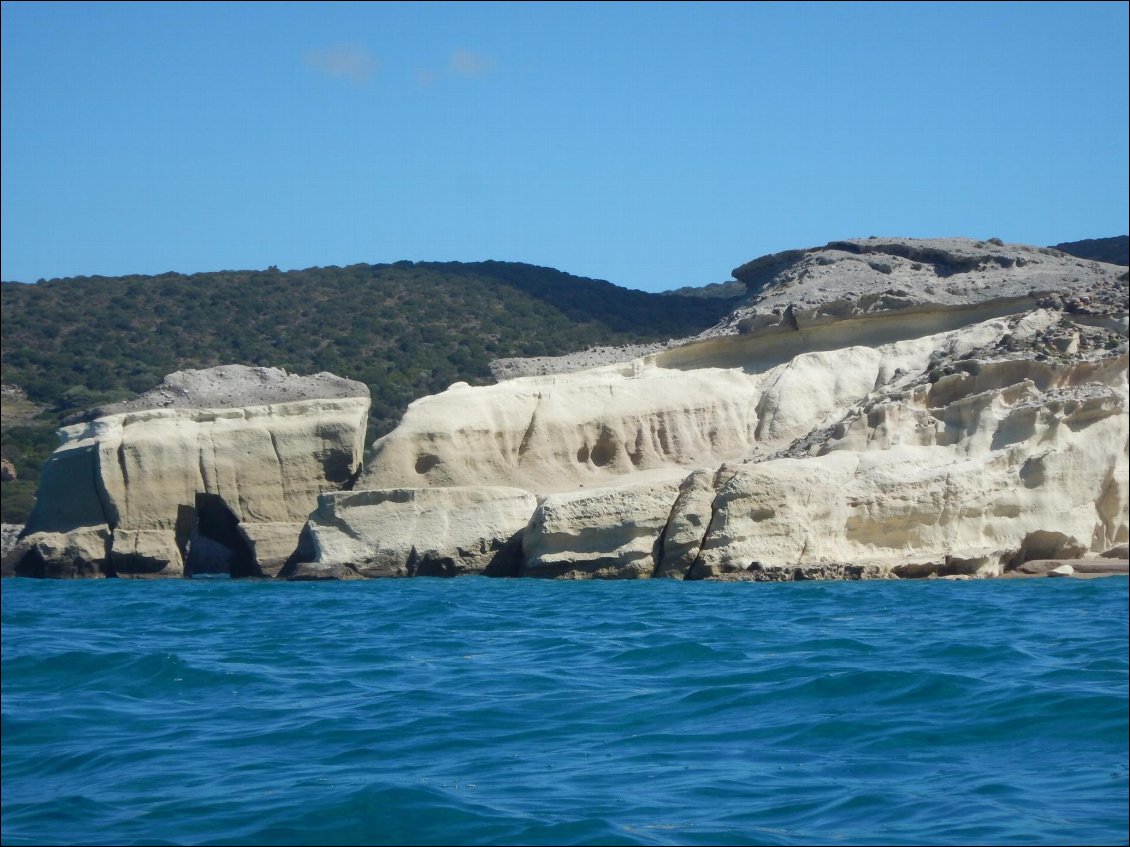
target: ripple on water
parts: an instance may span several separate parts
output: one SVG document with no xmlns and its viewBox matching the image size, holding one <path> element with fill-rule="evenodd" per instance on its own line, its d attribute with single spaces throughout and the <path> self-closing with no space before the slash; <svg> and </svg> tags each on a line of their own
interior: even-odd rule
<svg viewBox="0 0 1130 847">
<path fill-rule="evenodd" d="M 1128 667 L 1127 580 L 781 584 L 576 583 L 471 579 L 287 585 L 216 580 L 154 583 L 7 581 L 3 595 L 3 839 L 5 843 L 578 843 L 665 844 L 946 843 L 1124 843 L 1127 829 Z"/>
</svg>

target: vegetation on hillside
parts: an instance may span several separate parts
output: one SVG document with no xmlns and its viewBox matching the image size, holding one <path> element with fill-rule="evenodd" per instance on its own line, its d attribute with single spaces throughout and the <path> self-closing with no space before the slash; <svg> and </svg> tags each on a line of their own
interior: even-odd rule
<svg viewBox="0 0 1130 847">
<path fill-rule="evenodd" d="M 749 295 L 745 283 L 734 280 L 725 282 L 707 284 L 703 286 L 687 286 L 663 292 L 669 295 L 708 298 L 719 298 L 733 301 L 739 298 L 744 299 Z"/>
<path fill-rule="evenodd" d="M 393 428 L 409 402 L 461 380 L 480 385 L 491 381 L 487 362 L 497 357 L 565 354 L 588 346 L 645 342 L 689 335 L 712 325 L 733 307 L 730 300 L 643 293 L 541 267 L 505 262 L 460 263 L 402 262 L 391 265 L 359 265 L 281 272 L 276 269 L 158 276 L 84 277 L 43 281 L 37 284 L 2 283 L 2 382 L 23 388 L 32 410 L 3 420 L 3 451 L 18 468 L 18 480 L 1 482 L 3 521 L 20 522 L 27 514 L 39 467 L 54 447 L 53 431 L 66 414 L 146 391 L 172 371 L 233 363 L 282 367 L 296 373 L 330 372 L 367 383 L 373 400 L 369 439 Z"/>
<path fill-rule="evenodd" d="M 1124 235 L 1107 238 L 1088 239 L 1072 242 L 1067 242 L 1053 245 L 1054 249 L 1082 258 L 1126 266 L 1130 264 L 1130 236 Z"/>
</svg>

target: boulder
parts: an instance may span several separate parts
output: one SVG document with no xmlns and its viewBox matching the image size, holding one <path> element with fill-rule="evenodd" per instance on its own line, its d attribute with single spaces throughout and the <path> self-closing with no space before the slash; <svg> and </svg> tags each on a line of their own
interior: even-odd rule
<svg viewBox="0 0 1130 847">
<path fill-rule="evenodd" d="M 547 495 L 540 500 L 523 538 L 524 576 L 574 578 L 651 578 L 660 559 L 659 543 L 671 511 L 671 505 L 679 492 L 679 478 L 669 478 Z"/>
<path fill-rule="evenodd" d="M 734 472 L 725 467 L 716 472 L 703 469 L 694 471 L 681 483 L 661 539 L 654 577 L 684 579 L 698 560 L 702 544 L 714 512 L 714 502 L 720 483 L 720 475 Z"/>
<path fill-rule="evenodd" d="M 1075 560 L 1071 562 L 1076 574 L 1113 575 L 1125 575 L 1130 574 L 1130 559 L 1099 558 L 1097 559 L 1085 559 Z"/>
<path fill-rule="evenodd" d="M 425 489 L 393 489 L 339 492 L 322 494 L 305 530 L 309 556 L 301 554 L 282 576 L 301 579 L 395 576 L 455 576 L 460 575 L 517 576 L 521 559 L 521 534 L 538 504 L 533 496 L 520 489 L 484 486 Z"/>
</svg>

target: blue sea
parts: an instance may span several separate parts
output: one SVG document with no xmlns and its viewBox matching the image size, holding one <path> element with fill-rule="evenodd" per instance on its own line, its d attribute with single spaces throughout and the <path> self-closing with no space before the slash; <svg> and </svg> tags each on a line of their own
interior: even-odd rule
<svg viewBox="0 0 1130 847">
<path fill-rule="evenodd" d="M 201 579 L 186 581 L 3 581 L 2 838 L 4 844 L 1127 844 L 1128 825 L 1128 583 L 1127 579 L 781 583 L 583 582 L 459 578 L 314 584 Z"/>
</svg>

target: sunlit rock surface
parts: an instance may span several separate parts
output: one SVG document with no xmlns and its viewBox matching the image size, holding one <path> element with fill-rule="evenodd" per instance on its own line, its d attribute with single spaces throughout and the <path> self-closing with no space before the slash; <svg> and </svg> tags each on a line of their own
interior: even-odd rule
<svg viewBox="0 0 1130 847">
<path fill-rule="evenodd" d="M 165 577 L 183 575 L 193 537 L 204 536 L 228 550 L 228 568 L 234 576 L 274 576 L 297 547 L 300 531 L 321 492 L 337 489 L 350 482 L 359 469 L 369 400 L 366 386 L 326 374 L 300 378 L 276 369 L 229 366 L 172 374 L 161 387 L 136 400 L 101 409 L 60 430 L 61 444 L 44 468 L 35 509 L 20 540 L 4 559 L 4 572 L 31 576 L 101 576 Z"/>
<path fill-rule="evenodd" d="M 560 578 L 770 580 L 1071 575 L 1074 579 L 1125 572 L 1128 535 L 1127 269 L 1038 248 L 986 240 L 853 239 L 764 257 L 734 270 L 751 294 L 725 321 L 696 337 L 638 349 L 600 348 L 568 356 L 499 364 L 500 385 L 474 388 L 462 383 L 411 404 L 398 427 L 360 456 L 368 397 L 364 386 L 324 374 L 300 378 L 267 368 L 228 368 L 173 374 L 162 387 L 131 403 L 99 410 L 61 430 L 63 442 L 44 470 L 36 512 L 4 564 L 4 573 L 44 576 L 172 576 L 219 569 L 234 575 L 311 579 L 474 574 Z"/>
<path fill-rule="evenodd" d="M 460 385 L 412 404 L 399 427 L 372 446 L 357 489 L 516 486 L 538 495 L 538 505 L 523 535 L 523 574 L 577 578 L 787 579 L 1001 575 L 1035 559 L 1096 557 L 1127 541 L 1127 437 L 1126 270 L 1047 249 L 961 239 L 862 239 L 764 257 L 734 271 L 752 294 L 727 320 L 696 338 L 666 345 L 641 358 L 593 366 L 597 352 L 535 363 L 539 373 L 479 389 Z"/>
<path fill-rule="evenodd" d="M 295 579 L 350 578 L 388 576 L 454 576 L 458 575 L 517 576 L 521 565 L 521 535 L 537 503 L 533 495 L 520 489 L 491 487 L 458 487 L 448 488 L 337 492 L 322 494 L 306 528 L 304 548 L 283 575 Z"/>
</svg>

